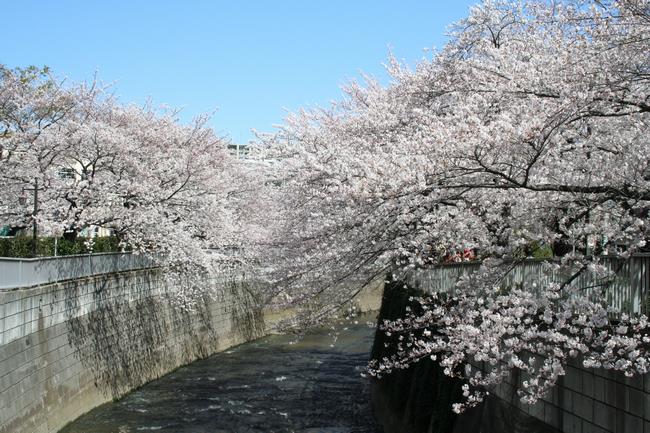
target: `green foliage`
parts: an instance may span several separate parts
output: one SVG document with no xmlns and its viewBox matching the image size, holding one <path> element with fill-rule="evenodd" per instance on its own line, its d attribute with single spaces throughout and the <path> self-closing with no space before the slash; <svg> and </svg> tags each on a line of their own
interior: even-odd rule
<svg viewBox="0 0 650 433">
<path fill-rule="evenodd" d="M 41 237 L 37 239 L 37 256 L 42 257 L 54 256 L 56 251 L 57 256 L 84 254 L 91 253 L 88 248 L 87 241 L 90 239 L 80 237 L 74 240 L 69 240 L 61 238 L 47 237 Z M 32 257 L 32 238 L 25 236 L 7 238 L 0 238 L 0 257 L 6 257 L 25 258 Z M 108 237 L 97 237 L 93 238 L 93 242 L 92 253 L 121 252 L 118 238 L 114 236 Z"/>
<path fill-rule="evenodd" d="M 0 63 L 0 79 L 11 76 L 19 77 L 20 81 L 23 85 L 27 85 L 39 82 L 43 85 L 47 86 L 51 85 L 50 70 L 49 66 L 38 67 L 33 65 L 25 67 L 8 68 Z"/>
<path fill-rule="evenodd" d="M 546 244 L 540 243 L 536 241 L 533 241 L 520 248 L 515 252 L 514 257 L 518 259 L 522 259 L 531 257 L 535 259 L 549 259 L 554 257 L 553 250 L 551 246 Z"/>
<path fill-rule="evenodd" d="M 536 259 L 548 259 L 553 258 L 553 251 L 551 246 L 549 245 L 541 244 L 543 245 L 536 245 L 536 246 L 532 253 L 532 257 Z"/>
</svg>

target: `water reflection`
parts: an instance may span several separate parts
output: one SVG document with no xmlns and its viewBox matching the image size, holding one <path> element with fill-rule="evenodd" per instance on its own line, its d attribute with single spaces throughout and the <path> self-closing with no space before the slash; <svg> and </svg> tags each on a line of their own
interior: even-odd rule
<svg viewBox="0 0 650 433">
<path fill-rule="evenodd" d="M 138 432 L 209 433 L 268 433 L 279 432 L 324 433 L 374 433 L 379 431 L 370 412 L 367 382 L 359 375 L 368 358 L 373 332 L 362 319 L 358 325 L 345 325 L 348 329 L 337 328 L 341 332 L 334 347 L 332 337 L 326 332 L 315 333 L 292 345 L 289 336 L 273 336 L 245 344 L 182 368 L 130 394 L 118 402 L 106 404 L 86 414 L 65 428 L 61 433 L 134 433 Z"/>
</svg>

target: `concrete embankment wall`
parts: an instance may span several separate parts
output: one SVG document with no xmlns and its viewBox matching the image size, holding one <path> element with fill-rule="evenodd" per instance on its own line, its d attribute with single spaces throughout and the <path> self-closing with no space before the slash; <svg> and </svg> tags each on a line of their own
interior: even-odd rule
<svg viewBox="0 0 650 433">
<path fill-rule="evenodd" d="M 587 369 L 581 366 L 579 362 L 572 362 L 568 367 L 566 373 L 550 393 L 534 405 L 522 404 L 516 392 L 517 385 L 521 389 L 522 381 L 528 379 L 523 374 L 511 373 L 504 383 L 492 390 L 492 395 L 487 404 L 474 410 L 457 431 L 478 431 L 487 433 L 504 431 L 513 432 L 616 433 L 650 433 L 650 375 L 627 378 L 622 373 L 603 369 Z M 483 425 L 482 430 L 473 430 L 476 425 Z M 469 418 L 475 418 L 471 423 Z"/>
<path fill-rule="evenodd" d="M 229 284 L 216 299 L 205 298 L 190 311 L 178 307 L 171 297 L 173 289 L 155 268 L 91 276 L 28 288 L 0 291 L 0 433 L 38 433 L 55 432 L 72 420 L 96 406 L 119 396 L 180 366 L 233 345 L 256 338 L 266 333 L 270 323 L 283 312 L 261 312 L 259 304 L 241 284 Z"/>
<path fill-rule="evenodd" d="M 371 401 L 374 413 L 385 433 L 451 433 L 457 417 L 451 411 L 451 404 L 462 396 L 461 383 L 444 375 L 441 368 L 434 361 L 426 358 L 404 370 L 397 370 L 381 378 L 371 380 Z M 417 304 L 408 298 L 419 297 L 422 293 L 407 287 L 401 282 L 392 281 L 385 286 L 378 318 L 379 322 L 401 318 L 406 314 L 406 307 L 415 308 Z M 398 336 L 394 334 L 389 336 L 377 328 L 372 350 L 372 359 L 380 359 L 394 355 Z M 470 430 L 466 432 L 476 433 Z"/>
<path fill-rule="evenodd" d="M 439 366 L 427 358 L 405 370 L 394 372 L 373 383 L 372 390 L 373 407 L 386 433 L 587 433 L 650 433 L 650 375 L 627 378 L 622 373 L 601 369 L 585 369 L 577 361 L 568 366 L 567 373 L 547 396 L 533 405 L 527 405 L 520 402 L 515 388 L 527 379 L 523 374 L 512 373 L 503 384 L 490 390 L 491 394 L 482 405 L 456 417 L 451 411 L 451 404 L 461 400 L 461 382 L 444 376 Z M 402 282 L 387 284 L 380 313 L 380 319 L 394 319 L 404 316 L 406 306 L 417 308 L 413 302 L 409 301 L 409 296 L 421 296 L 422 292 L 405 289 Z M 378 330 L 373 349 L 373 359 L 393 355 L 393 349 L 385 347 L 384 342 L 395 342 L 395 336 L 387 337 Z M 488 366 L 478 364 L 474 366 L 486 370 Z"/>
</svg>

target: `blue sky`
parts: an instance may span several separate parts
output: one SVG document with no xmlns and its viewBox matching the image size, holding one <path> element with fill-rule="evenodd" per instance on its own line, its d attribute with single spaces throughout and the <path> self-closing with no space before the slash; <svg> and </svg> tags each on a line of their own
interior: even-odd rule
<svg viewBox="0 0 650 433">
<path fill-rule="evenodd" d="M 197 114 L 217 110 L 210 124 L 218 131 L 242 143 L 253 137 L 249 130 L 269 131 L 285 117 L 287 110 L 324 105 L 341 97 L 340 86 L 363 72 L 386 80 L 383 68 L 389 49 L 400 59 L 412 64 L 427 55 L 423 49 L 443 46 L 447 25 L 466 15 L 473 1 L 460 0 L 451 2 L 406 0 L 248 1 L 106 1 L 52 1 L 22 0 L 3 2 L 0 34 L 4 43 L 0 55 L 0 62 L 10 67 L 33 65 L 49 65 L 56 75 L 77 82 L 91 79 L 96 71 L 101 81 L 113 83 L 113 90 L 123 102 L 143 103 L 149 96 L 156 103 L 183 108 L 181 119 L 188 120 Z"/>
</svg>

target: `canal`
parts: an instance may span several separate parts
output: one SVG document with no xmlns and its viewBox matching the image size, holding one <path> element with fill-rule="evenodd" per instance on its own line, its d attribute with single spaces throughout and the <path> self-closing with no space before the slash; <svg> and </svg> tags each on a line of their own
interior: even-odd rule
<svg viewBox="0 0 650 433">
<path fill-rule="evenodd" d="M 197 361 L 148 384 L 117 401 L 103 405 L 86 414 L 64 428 L 60 433 L 136 433 L 140 432 L 199 433 L 269 433 L 279 432 L 322 433 L 375 433 L 381 431 L 374 422 L 369 403 L 369 385 L 360 375 L 369 357 L 374 331 L 366 322 L 372 322 L 375 317 L 365 316 L 354 322 L 341 323 L 332 328 L 312 333 L 297 341 L 292 336 L 275 335 L 241 345 L 203 360 Z"/>
</svg>

